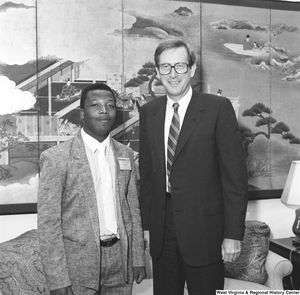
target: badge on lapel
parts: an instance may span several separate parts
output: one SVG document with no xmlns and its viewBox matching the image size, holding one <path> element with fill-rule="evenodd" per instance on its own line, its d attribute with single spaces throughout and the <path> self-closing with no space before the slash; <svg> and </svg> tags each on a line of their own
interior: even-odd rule
<svg viewBox="0 0 300 295">
<path fill-rule="evenodd" d="M 129 158 L 124 158 L 118 157 L 119 164 L 120 170 L 131 170 L 131 163 Z"/>
</svg>

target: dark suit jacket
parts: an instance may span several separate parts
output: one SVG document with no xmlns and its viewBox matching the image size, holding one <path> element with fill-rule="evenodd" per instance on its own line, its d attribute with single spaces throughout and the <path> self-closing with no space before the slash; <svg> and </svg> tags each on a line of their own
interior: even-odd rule
<svg viewBox="0 0 300 295">
<path fill-rule="evenodd" d="M 91 171 L 80 132 L 70 140 L 47 150 L 41 154 L 40 163 L 41 171 L 38 196 L 38 231 L 41 256 L 48 287 L 53 290 L 65 287 L 74 284 L 98 290 L 99 283 L 101 254 L 100 247 L 100 230 L 96 194 Z M 116 191 L 116 207 L 118 215 L 118 226 L 120 238 L 123 267 L 122 272 L 124 281 L 128 281 L 128 272 L 132 270 L 133 266 L 145 266 L 144 246 L 137 192 L 137 175 L 133 157 L 133 151 L 128 147 L 112 139 L 112 144 L 114 151 L 116 167 L 115 171 Z M 131 163 L 131 170 L 122 170 L 119 165 L 118 158 L 129 158 Z"/>
<path fill-rule="evenodd" d="M 171 172 L 172 198 L 176 233 L 181 253 L 188 264 L 194 266 L 206 265 L 221 260 L 221 245 L 224 238 L 242 240 L 244 232 L 244 225 L 248 196 L 247 173 L 241 136 L 236 118 L 231 102 L 226 98 L 208 94 L 202 94 L 194 91 L 182 125 Z M 162 249 L 163 242 L 166 198 L 166 177 L 164 135 L 164 124 L 166 105 L 166 97 L 162 97 L 148 103 L 141 108 L 140 117 L 140 198 L 143 228 L 150 230 L 150 250 L 153 258 L 158 259 Z"/>
</svg>

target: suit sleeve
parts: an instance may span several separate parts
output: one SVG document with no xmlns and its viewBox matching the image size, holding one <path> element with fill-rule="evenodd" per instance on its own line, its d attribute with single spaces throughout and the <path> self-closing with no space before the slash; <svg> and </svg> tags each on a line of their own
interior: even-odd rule
<svg viewBox="0 0 300 295">
<path fill-rule="evenodd" d="M 47 151 L 42 153 L 40 159 L 40 167 L 41 171 L 40 176 L 38 194 L 38 213 L 37 217 L 38 227 L 38 237 L 39 241 L 41 258 L 45 274 L 48 287 L 51 290 L 59 289 L 71 285 L 69 277 L 65 249 L 64 245 L 61 225 L 62 221 L 61 206 L 66 171 L 65 164 L 66 161 L 57 161 L 58 155 Z"/>
<path fill-rule="evenodd" d="M 151 198 L 153 187 L 152 165 L 151 158 L 150 143 L 149 145 L 148 141 L 145 110 L 145 106 L 142 106 L 140 114 L 140 131 L 139 140 L 140 138 L 139 145 L 140 143 L 139 152 L 139 163 L 140 183 L 140 187 L 139 196 L 141 208 L 142 220 L 142 225 L 144 230 L 149 230 L 149 213 Z"/>
<path fill-rule="evenodd" d="M 248 200 L 248 180 L 245 156 L 240 131 L 232 105 L 228 99 L 222 100 L 216 133 L 216 137 L 220 161 L 220 168 L 222 184 L 224 208 L 225 208 L 224 214 L 225 218 L 224 227 L 224 238 L 239 240 L 243 240 L 245 217 Z"/>
<path fill-rule="evenodd" d="M 141 222 L 141 218 L 140 207 L 138 198 L 137 179 L 137 169 L 133 157 L 133 153 L 130 149 L 130 158 L 132 170 L 128 188 L 128 192 L 127 197 L 131 213 L 133 226 L 133 237 L 132 244 L 133 262 L 133 266 L 136 267 L 144 266 L 146 265 L 144 249 L 144 242 L 142 226 Z"/>
</svg>

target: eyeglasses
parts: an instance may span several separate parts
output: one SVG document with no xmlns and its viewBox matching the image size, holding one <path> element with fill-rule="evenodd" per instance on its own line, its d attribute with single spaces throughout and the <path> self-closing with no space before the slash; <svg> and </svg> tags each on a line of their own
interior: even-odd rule
<svg viewBox="0 0 300 295">
<path fill-rule="evenodd" d="M 167 63 L 160 64 L 158 68 L 160 74 L 163 75 L 167 75 L 171 73 L 173 67 L 175 69 L 176 73 L 180 74 L 184 74 L 187 73 L 188 69 L 188 64 L 183 62 L 179 62 L 174 65 L 173 66 Z"/>
</svg>

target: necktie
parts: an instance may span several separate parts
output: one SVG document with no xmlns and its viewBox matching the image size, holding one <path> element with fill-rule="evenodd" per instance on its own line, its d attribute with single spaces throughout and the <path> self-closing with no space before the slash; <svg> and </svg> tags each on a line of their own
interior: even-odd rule
<svg viewBox="0 0 300 295">
<path fill-rule="evenodd" d="M 176 147 L 179 135 L 180 129 L 180 120 L 178 112 L 179 103 L 175 103 L 173 104 L 174 112 L 173 117 L 171 123 L 169 131 L 168 143 L 167 152 L 167 166 L 168 186 L 168 190 L 170 194 L 171 192 L 170 174 Z"/>
<path fill-rule="evenodd" d="M 117 233 L 117 227 L 115 211 L 114 198 L 114 191 L 111 174 L 108 156 L 107 149 L 106 147 L 103 151 L 103 149 L 98 150 L 99 154 L 100 175 L 101 177 L 101 185 L 104 211 L 106 224 L 108 230 L 113 233 Z"/>
</svg>

